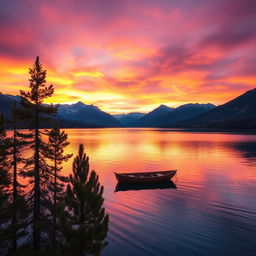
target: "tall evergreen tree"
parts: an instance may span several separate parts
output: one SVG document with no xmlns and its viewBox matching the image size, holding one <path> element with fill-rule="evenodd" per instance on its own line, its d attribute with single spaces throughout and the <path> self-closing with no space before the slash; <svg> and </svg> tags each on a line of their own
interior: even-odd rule
<svg viewBox="0 0 256 256">
<path fill-rule="evenodd" d="M 34 251 L 40 251 L 43 240 L 42 242 L 42 231 L 43 225 L 42 221 L 45 215 L 44 207 L 46 203 L 44 199 L 47 197 L 47 183 L 48 179 L 47 164 L 42 154 L 43 143 L 42 138 L 42 133 L 39 129 L 42 123 L 49 119 L 49 116 L 57 112 L 55 107 L 42 104 L 44 100 L 49 97 L 54 93 L 54 89 L 52 85 L 46 86 L 46 70 L 44 70 L 40 62 L 39 57 L 37 57 L 32 68 L 29 69 L 30 79 L 29 91 L 20 91 L 21 100 L 20 104 L 21 108 L 17 111 L 18 117 L 29 125 L 30 133 L 33 138 L 31 142 L 30 147 L 33 153 L 33 156 L 27 159 L 23 174 L 26 177 L 30 179 L 32 186 L 29 197 L 30 201 L 29 202 L 32 208 L 32 246 Z"/>
<path fill-rule="evenodd" d="M 77 155 L 73 162 L 73 173 L 70 177 L 70 183 L 67 188 L 65 201 L 66 203 L 66 210 L 62 220 L 62 225 L 64 237 L 64 241 L 65 255 L 70 255 L 70 254 L 79 256 L 88 255 L 99 255 L 102 249 L 106 246 L 107 242 L 105 241 L 108 230 L 108 216 L 105 212 L 103 205 L 104 200 L 103 195 L 103 186 L 100 185 L 98 179 L 99 178 L 95 171 L 89 172 L 89 159 L 84 152 L 84 147 L 80 144 L 78 156 Z"/>
<path fill-rule="evenodd" d="M 64 183 L 69 181 L 68 177 L 61 175 L 62 165 L 63 162 L 67 162 L 72 156 L 72 154 L 65 154 L 64 151 L 69 144 L 67 140 L 68 136 L 64 131 L 60 131 L 59 126 L 56 124 L 54 128 L 49 132 L 48 138 L 48 142 L 45 147 L 44 156 L 51 161 L 50 173 L 50 177 L 49 190 L 52 194 L 52 202 L 50 208 L 52 216 L 52 246 L 54 251 L 56 251 L 57 227 L 57 204 L 62 198 L 63 200 L 64 188 L 65 187 Z"/>
<path fill-rule="evenodd" d="M 8 214 L 9 202 L 9 196 L 10 176 L 8 170 L 10 166 L 10 162 L 8 160 L 8 156 L 9 152 L 8 152 L 10 144 L 10 140 L 7 138 L 5 129 L 4 124 L 4 118 L 2 114 L 0 116 L 0 253 L 1 255 L 5 252 L 1 251 L 6 249 L 7 236 L 6 235 L 6 229 L 9 218 Z"/>
<path fill-rule="evenodd" d="M 26 221 L 28 212 L 27 211 L 25 199 L 23 190 L 24 186 L 21 185 L 18 179 L 19 173 L 22 167 L 21 164 L 23 164 L 24 160 L 22 156 L 21 151 L 24 147 L 28 145 L 27 139 L 31 138 L 31 134 L 24 134 L 20 133 L 17 129 L 17 115 L 16 111 L 17 111 L 16 103 L 15 101 L 12 112 L 12 117 L 9 121 L 11 124 L 13 131 L 12 135 L 13 136 L 9 137 L 10 141 L 10 148 L 9 153 L 11 160 L 10 172 L 11 186 L 11 193 L 9 213 L 11 220 L 7 230 L 8 230 L 9 239 L 11 242 L 11 249 L 14 253 L 18 248 L 17 243 L 18 239 L 25 235 L 26 235 L 25 228 L 26 230 Z"/>
</svg>

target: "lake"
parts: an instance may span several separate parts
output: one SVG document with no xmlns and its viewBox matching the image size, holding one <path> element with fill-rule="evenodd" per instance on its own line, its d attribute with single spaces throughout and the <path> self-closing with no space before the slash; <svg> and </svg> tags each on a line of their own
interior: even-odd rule
<svg viewBox="0 0 256 256">
<path fill-rule="evenodd" d="M 76 154 L 80 143 L 84 144 L 86 151 L 90 158 L 90 165 L 100 176 L 100 180 L 104 187 L 105 205 L 110 217 L 110 228 L 108 238 L 109 244 L 102 255 L 120 256 L 175 255 L 179 256 L 196 255 L 215 256 L 226 255 L 239 256 L 256 255 L 256 135 L 233 133 L 217 133 L 174 131 L 166 129 L 136 128 L 112 128 L 110 129 L 67 129 L 70 144 L 67 151 Z M 167 170 L 169 169 L 178 169 L 177 176 L 173 178 L 174 184 L 157 188 L 151 187 L 142 188 L 116 187 L 117 183 L 114 176 L 114 171 L 121 172 Z M 72 161 L 65 164 L 64 172 L 67 174 L 71 172 Z"/>
</svg>

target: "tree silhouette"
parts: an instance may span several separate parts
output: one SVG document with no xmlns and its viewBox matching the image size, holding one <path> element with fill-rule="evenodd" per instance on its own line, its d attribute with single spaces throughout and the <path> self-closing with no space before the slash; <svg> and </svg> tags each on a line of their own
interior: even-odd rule
<svg viewBox="0 0 256 256">
<path fill-rule="evenodd" d="M 73 162 L 73 173 L 70 177 L 70 183 L 67 188 L 65 201 L 66 209 L 63 214 L 62 225 L 64 237 L 64 243 L 65 252 L 80 256 L 85 255 L 99 255 L 102 249 L 106 246 L 107 242 L 105 241 L 108 230 L 108 216 L 105 212 L 103 205 L 104 200 L 103 195 L 103 186 L 99 185 L 98 176 L 95 171 L 91 171 L 89 175 L 89 159 L 84 152 L 84 146 L 80 145 L 78 154 Z"/>
<path fill-rule="evenodd" d="M 48 139 L 48 143 L 45 145 L 44 154 L 45 157 L 50 160 L 51 164 L 50 169 L 50 174 L 49 191 L 53 194 L 51 195 L 52 199 L 51 202 L 50 209 L 52 216 L 52 244 L 54 251 L 56 251 L 57 227 L 57 203 L 63 198 L 64 190 L 64 183 L 69 181 L 68 177 L 61 175 L 62 163 L 68 161 L 72 156 L 72 154 L 65 154 L 64 149 L 70 144 L 67 140 L 68 135 L 64 131 L 60 131 L 59 126 L 56 124 L 54 128 L 49 132 Z"/>
<path fill-rule="evenodd" d="M 46 222 L 42 222 L 43 219 L 46 213 L 44 209 L 47 203 L 47 195 L 48 197 L 47 188 L 47 183 L 49 179 L 48 168 L 47 164 L 43 156 L 42 151 L 44 144 L 42 137 L 43 132 L 39 130 L 41 124 L 50 118 L 48 117 L 56 112 L 56 108 L 52 106 L 46 105 L 43 104 L 44 100 L 49 97 L 54 93 L 54 89 L 52 85 L 46 86 L 46 70 L 43 69 L 38 56 L 37 56 L 32 68 L 29 69 L 30 79 L 29 91 L 20 90 L 21 101 L 20 103 L 21 107 L 17 112 L 19 119 L 28 124 L 32 138 L 30 145 L 33 155 L 27 159 L 24 170 L 23 175 L 28 178 L 32 187 L 28 196 L 29 200 L 28 202 L 32 209 L 32 228 L 33 232 L 32 239 L 32 246 L 34 251 L 39 251 L 42 244 L 42 231 Z"/>
<path fill-rule="evenodd" d="M 8 214 L 9 202 L 9 188 L 11 183 L 10 176 L 8 172 L 9 166 L 10 168 L 10 163 L 8 160 L 8 156 L 9 152 L 8 152 L 10 145 L 10 140 L 7 138 L 5 129 L 4 124 L 4 118 L 2 114 L 0 116 L 0 253 L 2 254 L 8 244 L 8 236 L 6 236 L 6 229 L 9 218 Z"/>
<path fill-rule="evenodd" d="M 8 137 L 6 134 L 3 115 L 0 115 L 0 255 L 42 255 L 98 255 L 107 244 L 106 240 L 108 229 L 108 216 L 105 212 L 104 206 L 103 189 L 99 182 L 99 178 L 95 171 L 89 171 L 89 159 L 84 152 L 83 144 L 79 148 L 79 152 L 73 163 L 73 174 L 68 178 L 61 174 L 62 164 L 70 159 L 73 154 L 67 154 L 63 151 L 69 144 L 66 133 L 60 130 L 58 124 L 50 131 L 40 129 L 51 116 L 56 113 L 57 109 L 51 105 L 45 105 L 44 100 L 52 95 L 54 90 L 52 85 L 46 86 L 46 73 L 37 57 L 32 68 L 29 69 L 30 83 L 28 91 L 20 91 L 21 100 L 18 107 L 14 105 L 11 117 L 9 121 L 13 129 Z M 28 124 L 29 132 L 21 132 L 17 129 L 18 123 Z M 26 190 L 20 182 L 20 176 L 26 183 Z M 45 143 L 45 135 L 49 137 Z"/>
<path fill-rule="evenodd" d="M 19 173 L 22 167 L 18 165 L 20 165 L 24 162 L 24 158 L 22 156 L 21 151 L 24 147 L 28 145 L 27 139 L 31 138 L 31 134 L 24 134 L 20 133 L 17 129 L 17 112 L 16 100 L 12 110 L 12 116 L 9 122 L 13 130 L 12 134 L 9 138 L 10 142 L 9 154 L 11 166 L 9 174 L 11 183 L 10 189 L 11 191 L 10 200 L 9 215 L 11 219 L 10 223 L 7 229 L 7 233 L 11 242 L 11 247 L 13 252 L 17 251 L 18 248 L 17 243 L 18 239 L 27 234 L 25 230 L 27 226 L 26 220 L 28 214 L 23 190 L 24 186 L 22 186 L 18 180 Z"/>
</svg>

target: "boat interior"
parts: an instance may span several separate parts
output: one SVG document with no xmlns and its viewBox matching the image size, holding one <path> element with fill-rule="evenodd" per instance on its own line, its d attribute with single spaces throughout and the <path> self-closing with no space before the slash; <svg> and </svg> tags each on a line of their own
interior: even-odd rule
<svg viewBox="0 0 256 256">
<path fill-rule="evenodd" d="M 172 172 L 177 171 L 175 170 L 171 170 L 169 171 L 154 172 L 150 172 L 134 173 L 118 173 L 118 175 L 124 175 L 128 177 L 159 177 L 167 175 Z"/>
</svg>

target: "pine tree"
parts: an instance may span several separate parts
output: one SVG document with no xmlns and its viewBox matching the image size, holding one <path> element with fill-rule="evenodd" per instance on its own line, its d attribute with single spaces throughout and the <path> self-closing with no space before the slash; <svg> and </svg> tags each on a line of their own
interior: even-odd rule
<svg viewBox="0 0 256 256">
<path fill-rule="evenodd" d="M 24 160 L 22 156 L 21 151 L 24 147 L 28 145 L 27 139 L 31 138 L 31 135 L 25 134 L 20 133 L 17 129 L 17 115 L 16 110 L 17 112 L 16 101 L 12 111 L 12 117 L 9 121 L 11 124 L 13 131 L 12 135 L 13 136 L 9 137 L 10 141 L 10 147 L 9 156 L 11 159 L 10 173 L 11 187 L 10 206 L 9 211 L 9 215 L 11 219 L 10 223 L 7 229 L 9 238 L 11 242 L 11 249 L 14 253 L 18 248 L 17 243 L 18 239 L 26 235 L 25 228 L 26 230 L 26 221 L 28 213 L 26 209 L 27 209 L 23 190 L 24 186 L 19 183 L 18 179 L 19 173 L 22 166 L 20 166 Z"/>
<path fill-rule="evenodd" d="M 64 131 L 60 131 L 59 126 L 56 124 L 54 128 L 49 132 L 48 138 L 48 142 L 45 147 L 44 156 L 51 161 L 51 167 L 50 171 L 51 175 L 50 179 L 49 190 L 52 194 L 51 196 L 52 198 L 51 208 L 52 220 L 52 246 L 54 251 L 56 250 L 57 228 L 57 204 L 63 197 L 65 184 L 64 183 L 69 181 L 68 177 L 61 175 L 62 165 L 63 162 L 67 162 L 72 156 L 72 154 L 65 154 L 64 149 L 70 144 L 67 140 L 68 135 Z"/>
<path fill-rule="evenodd" d="M 95 171 L 91 171 L 89 175 L 89 159 L 84 152 L 84 148 L 81 144 L 79 148 L 79 153 L 73 161 L 73 173 L 70 177 L 70 183 L 67 188 L 65 202 L 67 208 L 63 215 L 62 224 L 64 239 L 64 246 L 66 254 L 64 255 L 69 255 L 69 254 L 82 256 L 85 255 L 99 255 L 102 249 L 106 246 L 107 242 L 105 241 L 108 230 L 108 216 L 105 212 L 103 205 L 104 200 L 103 195 L 103 186 L 100 186 L 98 179 L 99 178 Z"/>
<path fill-rule="evenodd" d="M 9 218 L 8 214 L 9 202 L 9 196 L 10 196 L 9 192 L 10 180 L 10 176 L 8 172 L 9 166 L 10 168 L 10 163 L 8 160 L 8 156 L 9 152 L 8 152 L 10 144 L 10 140 L 7 138 L 5 129 L 4 124 L 4 118 L 2 114 L 0 116 L 0 253 L 2 256 L 3 252 L 1 250 L 5 249 L 8 237 L 6 235 L 6 229 Z"/>
<path fill-rule="evenodd" d="M 30 130 L 30 134 L 32 137 L 30 148 L 33 153 L 33 156 L 27 159 L 24 170 L 23 175 L 28 178 L 31 185 L 33 186 L 30 191 L 29 198 L 29 203 L 32 208 L 32 246 L 34 251 L 40 251 L 43 240 L 42 242 L 42 230 L 46 224 L 45 217 L 45 210 L 44 208 L 47 203 L 46 199 L 47 195 L 48 168 L 47 164 L 42 154 L 42 148 L 44 147 L 44 143 L 42 140 L 42 136 L 43 132 L 39 130 L 42 123 L 49 119 L 49 116 L 57 112 L 55 107 L 42 104 L 44 100 L 49 97 L 54 93 L 54 89 L 52 85 L 46 86 L 46 70 L 44 70 L 40 62 L 39 57 L 37 57 L 32 68 L 29 69 L 30 79 L 29 91 L 20 90 L 21 102 L 20 101 L 21 108 L 17 112 L 18 118 L 27 123 Z"/>
</svg>

